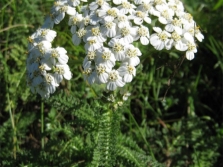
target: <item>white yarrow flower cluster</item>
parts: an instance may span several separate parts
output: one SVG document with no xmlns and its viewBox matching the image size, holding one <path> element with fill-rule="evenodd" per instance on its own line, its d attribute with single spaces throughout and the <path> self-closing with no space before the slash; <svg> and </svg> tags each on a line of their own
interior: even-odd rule
<svg viewBox="0 0 223 167">
<path fill-rule="evenodd" d="M 122 0 L 99 0 L 89 3 L 85 0 L 56 0 L 51 10 L 51 15 L 45 21 L 41 29 L 37 30 L 29 39 L 29 56 L 27 62 L 28 82 L 33 92 L 38 92 L 44 97 L 48 97 L 51 92 L 52 94 L 63 78 L 67 79 L 71 79 L 71 73 L 67 64 L 68 58 L 64 49 L 60 47 L 55 48 L 51 48 L 51 43 L 56 35 L 55 31 L 50 30 L 54 24 L 59 24 L 64 18 L 67 13 L 69 16 L 69 24 L 72 35 L 72 41 L 74 45 L 78 45 L 83 44 L 86 54 L 83 63 L 84 79 L 91 84 L 106 84 L 106 89 L 112 91 L 123 86 L 127 83 L 131 82 L 136 75 L 136 68 L 140 61 L 139 56 L 143 55 L 135 45 L 136 41 L 146 46 L 150 44 L 157 50 L 161 50 L 165 49 L 169 50 L 173 48 L 180 51 L 184 51 L 188 60 L 192 60 L 197 51 L 196 46 L 196 40 L 201 42 L 204 37 L 201 33 L 195 22 L 190 14 L 184 11 L 184 6 L 180 0 L 136 0 L 132 1 Z M 153 25 L 152 18 L 156 17 L 158 24 Z"/>
<path fill-rule="evenodd" d="M 33 34 L 29 38 L 28 54 L 27 63 L 27 83 L 31 89 L 33 93 L 38 93 L 44 98 L 49 98 L 50 94 L 54 93 L 56 89 L 64 78 L 70 81 L 71 77 L 71 72 L 67 64 L 68 60 L 67 52 L 63 47 L 52 48 L 51 42 L 52 42 L 56 35 L 56 32 L 50 29 L 40 28 Z"/>
<path fill-rule="evenodd" d="M 195 23 L 188 13 L 185 12 L 182 2 L 178 0 L 136 0 L 132 3 L 126 0 L 114 0 L 108 4 L 108 0 L 97 0 L 97 1 L 87 4 L 83 7 L 81 12 L 76 12 L 76 15 L 70 17 L 69 24 L 71 26 L 72 40 L 74 45 L 78 45 L 83 41 L 86 54 L 83 64 L 84 72 L 84 78 L 91 84 L 106 84 L 106 88 L 112 91 L 119 87 L 123 87 L 127 83 L 131 82 L 136 75 L 136 68 L 140 61 L 141 52 L 138 48 L 134 46 L 134 42 L 139 42 L 143 45 L 151 44 L 155 49 L 160 50 L 165 49 L 169 50 L 174 48 L 180 51 L 186 51 L 186 55 L 187 59 L 192 60 L 196 51 L 195 38 L 202 42 L 203 37 L 198 28 L 195 28 L 194 35 L 191 30 L 195 25 Z M 149 28 L 147 27 L 151 27 L 151 16 L 156 17 L 162 26 Z"/>
</svg>

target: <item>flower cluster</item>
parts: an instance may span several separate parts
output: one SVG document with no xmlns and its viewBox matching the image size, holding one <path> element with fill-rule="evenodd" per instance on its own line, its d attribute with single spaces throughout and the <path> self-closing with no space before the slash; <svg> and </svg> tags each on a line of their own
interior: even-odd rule
<svg viewBox="0 0 223 167">
<path fill-rule="evenodd" d="M 47 98 L 53 93 L 54 93 L 59 84 L 64 78 L 70 81 L 71 77 L 71 72 L 67 64 L 68 60 L 67 52 L 63 47 L 52 48 L 51 42 L 52 42 L 56 35 L 56 32 L 52 30 L 44 28 L 40 28 L 33 34 L 28 38 L 29 42 L 28 48 L 27 69 L 27 83 L 30 87 L 32 92 L 35 93 L 35 92 L 39 93 L 42 97 Z"/>
<path fill-rule="evenodd" d="M 83 43 L 86 53 L 83 63 L 84 78 L 91 84 L 106 84 L 107 90 L 113 91 L 118 87 L 122 87 L 127 83 L 131 82 L 136 73 L 136 67 L 140 62 L 141 51 L 135 45 L 136 41 L 146 46 L 150 44 L 157 50 L 168 49 L 166 50 L 174 49 L 185 52 L 187 60 L 192 60 L 197 51 L 195 40 L 202 41 L 204 37 L 197 26 L 191 15 L 184 10 L 184 6 L 180 0 L 134 0 L 130 1 L 126 0 L 96 0 L 90 4 L 85 0 L 56 0 L 51 10 L 51 15 L 45 21 L 43 28 L 52 28 L 54 24 L 59 24 L 67 13 L 69 15 L 69 24 L 72 35 L 72 41 L 74 45 L 79 45 Z M 58 64 L 64 68 L 64 78 L 69 79 L 71 75 L 67 64 L 67 58 L 65 50 L 62 48 L 51 49 L 51 42 L 55 36 L 55 32 L 48 29 L 41 29 L 30 37 L 29 56 L 27 63 L 29 83 L 36 91 L 42 94 L 39 90 L 43 83 L 45 87 L 51 94 L 62 79 L 62 78 L 54 75 L 58 73 Z M 51 78 L 51 81 L 47 80 L 46 78 Z M 45 84 L 52 85 L 46 87 Z M 48 70 L 53 72 L 47 73 Z M 48 33 L 40 33 L 43 31 Z M 80 3 L 82 6 L 80 9 Z"/>
</svg>

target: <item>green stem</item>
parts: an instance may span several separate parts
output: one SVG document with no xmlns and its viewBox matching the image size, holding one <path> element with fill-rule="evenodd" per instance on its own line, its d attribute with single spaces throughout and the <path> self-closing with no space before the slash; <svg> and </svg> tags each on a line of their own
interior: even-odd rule
<svg viewBox="0 0 223 167">
<path fill-rule="evenodd" d="M 44 143 L 45 145 L 44 140 L 43 134 L 44 132 L 44 103 L 45 102 L 41 101 L 41 148 L 44 149 Z"/>
<path fill-rule="evenodd" d="M 149 143 L 147 141 L 139 126 L 135 119 L 129 109 L 128 112 L 133 121 L 137 127 L 138 131 L 139 131 L 145 143 L 149 149 L 151 155 L 154 161 L 157 161 L 153 153 Z"/>
<path fill-rule="evenodd" d="M 7 90 L 7 100 L 9 104 L 9 110 L 10 118 L 12 126 L 13 132 L 13 156 L 15 160 L 16 158 L 16 153 L 17 149 L 16 144 L 17 143 L 16 130 L 15 125 L 14 116 L 12 112 L 11 103 L 9 96 L 9 94 Z M 8 87 L 7 85 L 7 89 L 8 91 Z"/>
<path fill-rule="evenodd" d="M 96 146 L 94 149 L 93 157 L 92 166 L 97 167 L 101 166 L 102 164 L 100 163 L 103 163 L 103 166 L 111 166 L 112 162 L 115 160 L 115 156 L 113 150 L 114 150 L 116 141 L 118 136 L 116 135 L 118 130 L 120 130 L 113 126 L 117 126 L 116 121 L 114 118 L 113 112 L 108 105 L 101 114 L 98 126 L 98 132 L 97 137 L 95 141 Z"/>
</svg>

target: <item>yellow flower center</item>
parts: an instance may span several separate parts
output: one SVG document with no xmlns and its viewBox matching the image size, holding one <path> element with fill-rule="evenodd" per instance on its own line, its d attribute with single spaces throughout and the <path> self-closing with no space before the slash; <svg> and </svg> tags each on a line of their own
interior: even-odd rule
<svg viewBox="0 0 223 167">
<path fill-rule="evenodd" d="M 116 10 L 112 9 L 109 9 L 107 12 L 107 14 L 113 17 L 117 17 L 117 13 Z"/>
<path fill-rule="evenodd" d="M 166 33 L 164 32 L 162 32 L 158 34 L 158 37 L 161 38 L 159 39 L 163 41 L 167 40 L 168 37 Z"/>
<path fill-rule="evenodd" d="M 95 56 L 96 56 L 95 51 L 89 51 L 87 55 L 89 61 L 90 60 L 94 60 Z"/>
<path fill-rule="evenodd" d="M 109 52 L 105 52 L 107 51 L 103 52 L 102 57 L 104 60 L 109 60 L 111 56 L 111 53 Z"/>
<path fill-rule="evenodd" d="M 111 29 L 113 24 L 112 22 L 107 22 L 106 21 L 105 26 L 107 29 Z"/>
<path fill-rule="evenodd" d="M 113 49 L 115 52 L 119 52 L 124 50 L 124 46 L 119 43 L 116 43 L 113 48 Z"/>
<path fill-rule="evenodd" d="M 138 30 L 139 37 L 140 36 L 147 36 L 148 32 L 147 29 L 146 29 L 142 27 L 141 26 Z"/>
<path fill-rule="evenodd" d="M 179 41 L 181 38 L 181 36 L 174 31 L 171 35 L 171 36 L 174 40 L 175 41 Z"/>
<path fill-rule="evenodd" d="M 137 17 L 144 18 L 145 16 L 146 15 L 142 12 L 141 11 L 137 11 L 136 14 Z"/>
<path fill-rule="evenodd" d="M 99 27 L 94 27 L 96 28 L 92 28 L 92 30 L 91 30 L 93 35 L 96 36 L 100 35 L 100 31 Z"/>
<path fill-rule="evenodd" d="M 53 80 L 53 79 L 48 73 L 45 77 L 47 83 L 51 83 Z"/>
<path fill-rule="evenodd" d="M 109 75 L 109 80 L 114 81 L 116 81 L 118 78 L 118 76 L 116 72 L 111 72 Z"/>
<path fill-rule="evenodd" d="M 88 41 L 90 45 L 92 45 L 96 43 L 96 40 L 93 39 Z"/>
<path fill-rule="evenodd" d="M 129 73 L 129 74 L 133 74 L 134 70 L 134 67 L 129 65 L 128 64 L 127 69 Z"/>
<path fill-rule="evenodd" d="M 53 51 L 52 49 L 51 56 L 51 57 L 56 58 L 60 57 L 59 56 L 58 52 L 54 49 Z"/>
<path fill-rule="evenodd" d="M 137 50 L 133 48 L 134 49 L 128 49 L 126 53 L 128 57 L 129 56 L 130 58 L 135 57 L 137 56 Z"/>
<path fill-rule="evenodd" d="M 81 29 L 80 29 L 76 32 L 78 37 L 80 38 L 84 36 L 86 34 L 86 30 L 83 28 Z"/>
<path fill-rule="evenodd" d="M 99 75 L 105 73 L 106 69 L 104 66 L 100 65 L 98 66 L 97 66 L 96 70 Z"/>
<path fill-rule="evenodd" d="M 126 27 L 125 27 L 121 29 L 121 32 L 122 36 L 126 36 L 130 34 L 130 30 Z"/>
</svg>

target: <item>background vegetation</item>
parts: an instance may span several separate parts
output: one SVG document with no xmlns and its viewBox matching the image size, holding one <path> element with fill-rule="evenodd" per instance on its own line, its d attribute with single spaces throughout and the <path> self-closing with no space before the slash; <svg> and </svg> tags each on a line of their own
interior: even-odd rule
<svg viewBox="0 0 223 167">
<path fill-rule="evenodd" d="M 71 42 L 69 29 L 66 25 L 67 20 L 55 28 L 59 31 L 54 46 L 63 46 L 68 50 L 70 67 L 74 78 L 68 82 L 63 82 L 56 94 L 46 101 L 42 101 L 39 95 L 32 95 L 26 84 L 25 66 L 26 60 L 27 37 L 43 24 L 44 16 L 48 14 L 54 0 L 1 0 L 0 5 L 0 129 L 0 166 L 9 167 L 26 166 L 30 167 L 45 166 L 112 166 L 146 166 L 157 166 L 162 165 L 166 167 L 186 167 L 190 166 L 199 167 L 218 167 L 223 166 L 223 126 L 222 122 L 223 102 L 223 49 L 222 0 L 217 1 L 211 0 L 184 0 L 187 11 L 191 13 L 204 34 L 205 39 L 202 43 L 198 43 L 198 53 L 193 61 L 184 60 L 181 52 L 157 52 L 148 47 L 140 47 L 143 53 L 140 66 L 137 71 L 137 76 L 131 84 L 126 85 L 126 89 L 131 91 L 130 99 L 113 115 L 113 122 L 109 122 L 103 112 L 103 103 L 98 102 L 97 98 L 91 88 L 84 82 L 81 72 L 81 66 L 84 55 L 82 46 L 74 47 Z M 97 130 L 106 129 L 108 125 L 115 128 L 108 129 L 109 133 L 102 134 L 100 147 L 95 145 Z M 107 147 L 112 148 L 113 144 L 117 146 L 110 150 L 110 160 L 101 159 L 103 152 L 102 148 Z M 99 95 L 101 93 L 98 87 L 93 87 Z M 110 142 L 104 142 L 108 137 Z M 121 129 L 121 133 L 115 129 Z M 99 122 L 104 119 L 104 123 Z"/>
</svg>

